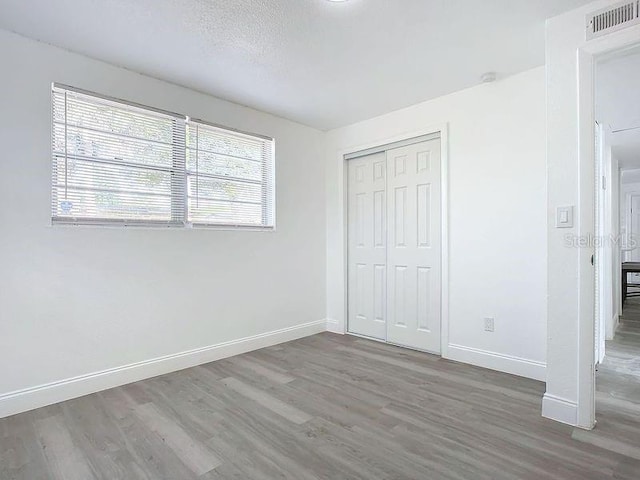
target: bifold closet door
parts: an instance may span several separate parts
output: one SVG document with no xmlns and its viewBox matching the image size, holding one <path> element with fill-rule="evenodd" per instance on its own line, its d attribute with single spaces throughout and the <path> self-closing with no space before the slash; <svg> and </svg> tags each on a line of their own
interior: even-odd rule
<svg viewBox="0 0 640 480">
<path fill-rule="evenodd" d="M 352 333 L 383 340 L 386 336 L 386 211 L 385 177 L 387 169 L 386 164 L 386 156 L 384 152 L 348 161 L 348 330 Z"/>
<path fill-rule="evenodd" d="M 387 204 L 387 314 L 387 342 L 440 354 L 441 326 L 441 172 L 440 140 L 436 139 L 387 151 L 387 177 L 386 182 Z"/>
</svg>

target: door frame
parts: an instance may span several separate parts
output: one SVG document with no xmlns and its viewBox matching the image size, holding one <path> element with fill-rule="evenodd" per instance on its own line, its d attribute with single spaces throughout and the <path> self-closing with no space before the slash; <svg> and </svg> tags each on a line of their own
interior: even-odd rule
<svg viewBox="0 0 640 480">
<path fill-rule="evenodd" d="M 440 356 L 448 359 L 449 329 L 449 219 L 448 215 L 449 205 L 449 145 L 448 122 L 428 126 L 422 129 L 379 139 L 338 151 L 338 157 L 341 164 L 342 184 L 341 209 L 343 216 L 343 247 L 344 257 L 342 263 L 342 276 L 344 284 L 344 310 L 343 315 L 344 321 L 337 333 L 355 335 L 348 331 L 348 297 L 349 293 L 348 284 L 348 178 L 347 171 L 348 165 L 345 156 L 361 151 L 432 134 L 440 134 L 441 190 L 441 326 Z"/>
<path fill-rule="evenodd" d="M 595 187 L 596 158 L 595 145 L 595 68 L 598 60 L 608 55 L 614 55 L 625 50 L 638 47 L 640 29 L 636 27 L 629 28 L 591 41 L 577 49 L 576 68 L 578 92 L 577 103 L 578 127 L 578 161 L 580 166 L 579 183 L 580 196 L 579 200 L 580 210 L 578 221 L 579 235 L 586 238 L 595 232 L 595 211 L 597 207 Z M 594 305 L 596 292 L 596 283 L 595 272 L 591 263 L 591 257 L 594 252 L 594 248 L 585 248 L 580 251 L 579 276 L 579 310 L 576 421 L 576 425 L 585 429 L 592 429 L 595 425 L 595 390 L 596 384 L 595 373 L 595 352 L 596 318 Z"/>
<path fill-rule="evenodd" d="M 638 238 L 640 232 L 634 232 L 633 227 L 633 218 L 632 209 L 633 205 L 634 197 L 640 197 L 640 191 L 636 190 L 631 190 L 624 193 L 625 199 L 625 206 L 624 204 L 625 212 L 626 236 L 627 244 L 630 244 L 631 239 Z M 633 253 L 631 253 L 631 257 L 628 261 L 633 261 Z"/>
<path fill-rule="evenodd" d="M 596 204 L 594 220 L 595 228 L 595 235 L 601 240 L 595 243 L 594 262 L 594 270 L 596 294 L 594 302 L 594 310 L 596 317 L 594 324 L 594 332 L 595 364 L 603 362 L 605 352 L 604 342 L 606 325 L 605 315 L 606 295 L 608 286 L 612 285 L 611 271 L 607 271 L 605 258 L 607 249 L 610 248 L 607 241 L 605 219 L 607 215 L 606 208 L 606 197 L 608 193 L 603 184 L 606 174 L 604 126 L 595 122 L 595 138 L 596 142 L 595 157 L 595 200 Z M 610 188 L 610 182 L 607 182 L 606 188 Z"/>
</svg>

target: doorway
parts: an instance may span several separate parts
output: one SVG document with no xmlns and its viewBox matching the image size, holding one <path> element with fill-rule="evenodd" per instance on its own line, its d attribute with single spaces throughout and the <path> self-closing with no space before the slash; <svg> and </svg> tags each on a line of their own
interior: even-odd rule
<svg viewBox="0 0 640 480">
<path fill-rule="evenodd" d="M 595 229 L 598 240 L 595 244 L 595 356 L 595 416 L 598 423 L 596 429 L 588 435 L 581 432 L 578 436 L 582 441 L 595 442 L 609 449 L 625 449 L 640 457 L 640 450 L 634 442 L 617 434 L 614 427 L 624 424 L 630 432 L 640 429 L 637 414 L 640 409 L 640 253 L 638 241 L 640 233 L 640 112 L 640 94 L 637 88 L 637 79 L 640 74 L 640 48 L 633 48 L 598 57 L 594 65 L 595 77 L 595 117 L 596 123 L 595 179 Z"/>
<path fill-rule="evenodd" d="M 411 139 L 348 155 L 347 159 L 347 329 L 349 333 L 436 354 L 441 354 L 442 238 L 441 144 L 439 134 Z"/>
</svg>

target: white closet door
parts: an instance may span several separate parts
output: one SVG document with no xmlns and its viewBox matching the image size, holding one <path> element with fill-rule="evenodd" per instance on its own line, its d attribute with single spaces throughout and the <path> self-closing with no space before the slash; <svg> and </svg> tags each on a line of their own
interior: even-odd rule
<svg viewBox="0 0 640 480">
<path fill-rule="evenodd" d="M 349 301 L 348 312 L 348 332 L 379 339 L 386 339 L 386 227 L 385 223 L 386 209 L 385 181 L 386 171 L 386 153 L 380 153 L 348 161 L 348 297 Z"/>
<path fill-rule="evenodd" d="M 440 353 L 441 325 L 441 201 L 440 139 L 425 142 L 387 151 L 387 270 L 388 274 L 387 289 L 387 341 L 397 344 L 435 353 Z"/>
</svg>

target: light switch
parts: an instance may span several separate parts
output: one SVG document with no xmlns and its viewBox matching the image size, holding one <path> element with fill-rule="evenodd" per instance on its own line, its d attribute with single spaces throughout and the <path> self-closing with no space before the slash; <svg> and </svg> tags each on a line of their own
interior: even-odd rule
<svg viewBox="0 0 640 480">
<path fill-rule="evenodd" d="M 556 228 L 572 228 L 574 224 L 573 214 L 574 206 L 564 206 L 562 207 L 557 207 L 556 214 Z"/>
<path fill-rule="evenodd" d="M 569 222 L 569 218 L 568 213 L 566 210 L 561 210 L 559 213 L 559 223 L 562 224 L 566 224 Z"/>
</svg>

